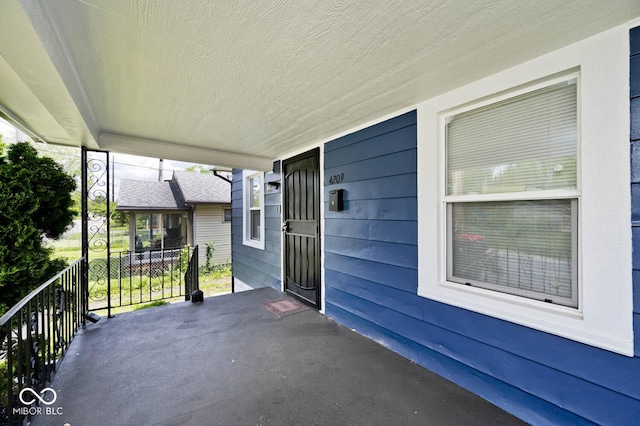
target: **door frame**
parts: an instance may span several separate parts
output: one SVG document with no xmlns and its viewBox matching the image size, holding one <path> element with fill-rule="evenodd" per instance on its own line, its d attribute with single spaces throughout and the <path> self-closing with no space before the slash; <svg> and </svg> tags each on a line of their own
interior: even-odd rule
<svg viewBox="0 0 640 426">
<path fill-rule="evenodd" d="M 313 151 L 317 151 L 318 181 L 318 193 L 317 197 L 318 207 L 318 255 L 316 260 L 320 282 L 318 286 L 317 304 L 314 308 L 322 314 L 325 310 L 325 281 L 324 258 L 324 240 L 323 236 L 325 215 L 324 208 L 324 157 L 323 144 L 318 144 L 290 154 L 280 159 L 279 169 L 281 186 L 280 197 L 280 204 L 279 208 L 280 212 L 281 223 L 284 224 L 285 206 L 285 171 L 284 166 L 285 162 L 295 161 L 306 156 L 310 155 Z M 286 294 L 286 259 L 284 231 L 281 229 L 281 291 Z"/>
</svg>

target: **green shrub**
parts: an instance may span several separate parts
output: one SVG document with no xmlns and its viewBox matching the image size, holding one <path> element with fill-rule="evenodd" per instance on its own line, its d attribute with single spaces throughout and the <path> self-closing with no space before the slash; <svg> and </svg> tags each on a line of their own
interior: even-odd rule
<svg viewBox="0 0 640 426">
<path fill-rule="evenodd" d="M 7 382 L 6 378 L 7 378 L 8 369 L 6 360 L 2 359 L 0 362 L 0 406 L 7 406 Z"/>
<path fill-rule="evenodd" d="M 212 262 L 213 254 L 215 250 L 214 246 L 215 242 L 211 241 L 213 242 L 206 243 L 206 267 L 207 271 L 210 271 L 212 266 Z"/>
</svg>

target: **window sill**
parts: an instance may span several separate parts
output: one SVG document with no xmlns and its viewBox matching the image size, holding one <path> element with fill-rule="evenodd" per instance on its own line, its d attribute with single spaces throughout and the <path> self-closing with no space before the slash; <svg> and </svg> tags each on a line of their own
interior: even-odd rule
<svg viewBox="0 0 640 426">
<path fill-rule="evenodd" d="M 522 308 L 535 310 L 537 312 L 541 311 L 574 319 L 581 320 L 585 317 L 580 309 L 562 305 L 549 303 L 512 294 L 504 293 L 498 291 L 475 286 L 468 286 L 453 282 L 446 281 L 438 286 L 444 288 L 454 292 L 459 292 L 460 302 L 464 300 L 469 300 L 469 294 L 476 295 L 479 299 L 469 303 L 470 305 L 474 305 L 474 311 L 490 305 L 492 310 L 494 309 L 494 301 L 500 303 L 504 303 L 510 306 L 516 305 Z"/>
<path fill-rule="evenodd" d="M 262 250 L 266 249 L 265 248 L 265 246 L 264 241 L 254 240 L 244 240 L 243 243 L 243 245 Z"/>
<path fill-rule="evenodd" d="M 598 329 L 591 325 L 592 321 L 585 320 L 588 316 L 578 309 L 552 304 L 475 287 L 464 286 L 456 283 L 444 282 L 440 284 L 419 289 L 418 295 L 433 300 L 524 326 L 628 356 L 634 356 L 633 343 L 614 330 Z"/>
</svg>

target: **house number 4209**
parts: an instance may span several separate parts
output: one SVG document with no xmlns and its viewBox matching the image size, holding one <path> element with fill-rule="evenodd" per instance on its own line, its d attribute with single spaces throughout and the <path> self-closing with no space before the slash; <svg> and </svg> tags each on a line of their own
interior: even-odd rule
<svg viewBox="0 0 640 426">
<path fill-rule="evenodd" d="M 342 183 L 342 182 L 344 178 L 344 173 L 340 173 L 342 174 L 335 175 L 331 175 L 329 181 L 329 185 L 332 185 Z"/>
</svg>

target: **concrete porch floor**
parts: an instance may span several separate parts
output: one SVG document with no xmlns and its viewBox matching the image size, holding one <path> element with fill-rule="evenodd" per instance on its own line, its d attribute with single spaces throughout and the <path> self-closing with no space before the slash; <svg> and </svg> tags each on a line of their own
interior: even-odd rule
<svg viewBox="0 0 640 426">
<path fill-rule="evenodd" d="M 37 426 L 70 424 L 74 426 L 125 425 L 489 425 L 523 424 L 519 420 L 471 393 L 311 310 L 279 318 L 262 306 L 262 302 L 283 298 L 282 293 L 266 288 L 205 299 L 203 304 L 183 303 L 141 310 L 90 324 L 74 340 L 52 383 L 59 397 L 52 407 L 59 407 L 62 415 L 38 415 L 32 423 Z"/>
</svg>

